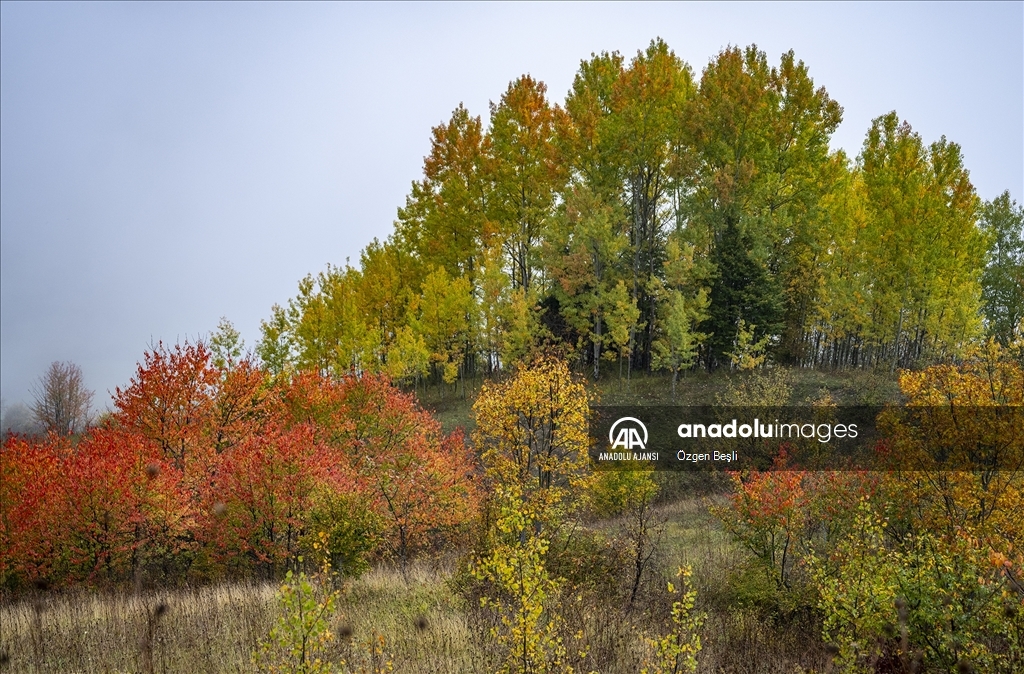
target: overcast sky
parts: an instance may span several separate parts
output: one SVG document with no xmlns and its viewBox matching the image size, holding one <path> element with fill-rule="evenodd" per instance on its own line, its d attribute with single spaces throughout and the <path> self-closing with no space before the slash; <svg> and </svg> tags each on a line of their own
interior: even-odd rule
<svg viewBox="0 0 1024 674">
<path fill-rule="evenodd" d="M 147 345 L 206 335 L 226 315 L 252 346 L 273 303 L 286 303 L 303 275 L 352 260 L 372 237 L 386 237 L 428 150 L 430 128 L 446 120 L 460 102 L 486 119 L 488 101 L 498 99 L 511 79 L 527 72 L 547 83 L 552 100 L 563 101 L 580 61 L 603 49 L 631 56 L 659 35 L 698 73 L 724 46 L 758 44 L 774 63 L 790 48 L 808 64 L 811 74 L 846 110 L 833 144 L 857 155 L 871 119 L 894 109 L 930 142 L 942 135 L 960 144 L 979 195 L 987 200 L 1007 189 L 1020 202 L 1024 188 L 1024 4 L 998 4 L 507 4 L 75 4 L 3 2 L 0 6 L 0 383 L 5 402 L 30 401 L 29 387 L 54 359 L 78 362 L 102 409 L 114 387 L 128 382 Z"/>
</svg>

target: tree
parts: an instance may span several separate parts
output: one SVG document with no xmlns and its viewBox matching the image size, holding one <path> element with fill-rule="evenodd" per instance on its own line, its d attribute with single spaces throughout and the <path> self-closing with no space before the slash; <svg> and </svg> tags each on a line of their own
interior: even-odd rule
<svg viewBox="0 0 1024 674">
<path fill-rule="evenodd" d="M 699 344 L 706 336 L 692 329 L 707 307 L 708 301 L 703 289 L 693 301 L 689 301 L 680 290 L 670 290 L 664 304 L 663 329 L 660 336 L 655 340 L 652 367 L 668 369 L 672 374 L 672 399 L 676 399 L 676 387 L 679 372 L 689 369 L 694 363 L 698 354 Z"/>
<path fill-rule="evenodd" d="M 501 241 L 511 265 L 511 279 L 514 288 L 528 291 L 534 281 L 537 250 L 545 224 L 552 215 L 556 194 L 565 183 L 565 169 L 559 160 L 555 139 L 556 128 L 565 114 L 561 108 L 549 104 L 546 97 L 546 85 L 525 74 L 512 82 L 498 104 L 491 104 L 491 128 L 489 136 L 493 152 L 492 170 L 494 189 L 489 205 L 490 216 L 497 224 Z"/>
<path fill-rule="evenodd" d="M 729 353 L 734 351 L 742 321 L 756 327 L 753 337 L 758 340 L 777 334 L 781 330 L 782 306 L 782 293 L 763 265 L 751 257 L 752 240 L 749 234 L 742 232 L 737 224 L 731 220 L 726 223 L 720 242 L 713 251 L 716 268 L 710 295 L 709 317 L 701 326 L 710 334 L 709 342 L 708 364 L 713 367 L 729 362 Z"/>
<path fill-rule="evenodd" d="M 644 52 L 638 52 L 617 81 L 614 96 L 614 135 L 621 153 L 619 157 L 624 181 L 623 200 L 628 209 L 628 233 L 632 274 L 630 294 L 639 312 L 630 333 L 630 364 L 635 358 L 641 367 L 650 367 L 657 308 L 653 280 L 661 274 L 664 257 L 664 212 L 671 185 L 670 164 L 679 139 L 679 120 L 694 89 L 692 71 L 661 39 L 652 41 Z"/>
<path fill-rule="evenodd" d="M 842 119 L 842 108 L 820 87 L 816 89 L 806 67 L 791 51 L 781 56 L 779 67 L 769 67 L 765 53 L 753 45 L 745 49 L 727 48 L 705 68 L 697 94 L 686 108 L 684 150 L 676 166 L 681 180 L 691 187 L 684 204 L 689 239 L 715 262 L 717 275 L 712 292 L 712 317 L 707 328 L 712 335 L 711 364 L 719 363 L 736 336 L 739 317 L 759 328 L 758 336 L 786 337 L 785 351 L 798 356 L 803 327 L 814 305 L 818 256 L 821 252 L 819 232 L 825 221 L 818 205 L 830 191 L 841 166 L 829 151 L 829 139 Z M 741 269 L 730 271 L 731 264 L 739 264 Z"/>
<path fill-rule="evenodd" d="M 270 579 L 292 563 L 299 550 L 299 542 L 305 531 L 305 522 L 313 505 L 318 485 L 327 482 L 332 458 L 327 447 L 315 441 L 313 428 L 307 423 L 289 429 L 271 428 L 260 435 L 251 437 L 220 458 L 215 474 L 205 498 L 222 504 L 223 514 L 206 522 L 202 536 L 225 565 L 260 568 Z"/>
<path fill-rule="evenodd" d="M 63 436 L 83 432 L 90 421 L 90 410 L 93 392 L 85 388 L 82 372 L 79 366 L 71 362 L 58 362 L 54 361 L 33 389 L 34 403 L 31 408 L 33 414 L 38 423 L 47 431 Z"/>
<path fill-rule="evenodd" d="M 1024 209 L 1011 199 L 1007 190 L 992 201 L 984 204 L 982 211 L 982 226 L 990 240 L 989 260 L 982 277 L 982 295 L 989 334 L 995 337 L 1006 347 L 1024 330 L 1021 322 L 1024 318 Z"/>
<path fill-rule="evenodd" d="M 382 542 L 387 550 L 404 564 L 412 553 L 428 547 L 433 540 L 450 535 L 474 515 L 477 498 L 472 478 L 476 463 L 459 433 L 444 437 L 439 422 L 417 405 L 413 396 L 400 391 L 381 375 L 348 376 L 337 381 L 312 372 L 303 372 L 294 378 L 284 395 L 293 423 L 307 425 L 313 429 L 315 442 L 330 447 L 330 460 L 336 479 L 347 480 L 350 475 L 355 483 L 345 488 L 371 507 L 384 526 Z"/>
<path fill-rule="evenodd" d="M 557 301 L 561 315 L 578 336 L 575 347 L 582 363 L 592 359 L 594 379 L 599 378 L 602 347 L 606 342 L 607 314 L 614 309 L 609 302 L 616 284 L 616 263 L 629 244 L 625 234 L 616 232 L 617 213 L 584 184 L 573 188 L 567 193 L 565 207 L 559 217 L 552 219 L 543 248 L 545 265 L 551 278 L 551 294 Z"/>
<path fill-rule="evenodd" d="M 272 375 L 276 376 L 285 372 L 286 368 L 293 364 L 293 346 L 287 312 L 280 305 L 274 304 L 271 310 L 271 317 L 269 321 L 261 321 L 261 339 L 256 348 L 256 352 L 263 367 Z"/>
<path fill-rule="evenodd" d="M 979 202 L 963 161 L 959 146 L 942 138 L 929 146 L 893 111 L 872 121 L 860 159 L 868 224 L 857 241 L 866 261 L 869 283 L 869 321 L 864 330 L 873 363 L 907 367 L 925 354 L 957 354 L 980 332 L 981 274 L 985 260 L 985 238 L 977 223 Z"/>
<path fill-rule="evenodd" d="M 413 184 L 407 206 L 399 211 L 398 231 L 412 246 L 420 258 L 443 267 L 451 277 L 465 276 L 474 280 L 479 262 L 478 257 L 482 246 L 489 235 L 486 216 L 489 187 L 487 172 L 491 140 L 484 134 L 480 117 L 472 117 L 461 103 L 446 125 L 438 125 L 432 129 L 431 152 L 424 160 L 424 179 Z"/>
<path fill-rule="evenodd" d="M 38 425 L 30 408 L 20 401 L 10 405 L 5 401 L 0 401 L 0 435 L 4 441 L 11 435 L 32 435 L 38 432 Z"/>
<path fill-rule="evenodd" d="M 485 384 L 473 408 L 476 419 L 475 443 L 481 452 L 484 465 L 491 479 L 519 494 L 530 525 L 539 531 L 544 526 L 556 526 L 578 506 L 580 495 L 590 482 L 588 444 L 589 397 L 584 386 L 573 378 L 564 362 L 550 357 L 541 357 L 528 366 L 522 366 L 510 380 L 496 384 Z"/>
<path fill-rule="evenodd" d="M 220 372 L 212 365 L 210 352 L 204 343 L 176 345 L 170 350 L 162 342 L 144 354 L 143 363 L 138 365 L 136 374 L 126 388 L 115 387 L 114 404 L 114 418 L 123 428 L 156 442 L 166 456 L 180 470 L 195 456 L 201 457 L 208 453 L 209 447 L 206 442 L 213 424 L 214 412 L 214 391 L 220 380 Z"/>
<path fill-rule="evenodd" d="M 443 267 L 437 267 L 423 282 L 421 295 L 415 299 L 410 307 L 410 322 L 416 334 L 422 338 L 430 354 L 429 360 L 438 370 L 442 381 L 449 384 L 455 382 L 462 370 L 470 339 L 470 332 L 475 308 L 470 283 L 465 277 L 451 278 Z"/>
<path fill-rule="evenodd" d="M 232 322 L 225 317 L 221 317 L 216 330 L 210 337 L 209 344 L 213 365 L 222 370 L 232 369 L 240 360 L 244 352 L 244 341 Z"/>
<path fill-rule="evenodd" d="M 470 571 L 476 579 L 490 584 L 493 590 L 481 598 L 481 605 L 496 612 L 499 617 L 489 634 L 502 647 L 504 660 L 498 672 L 502 674 L 522 674 L 536 672 L 573 671 L 564 664 L 567 653 L 562 634 L 564 622 L 558 610 L 558 602 L 564 581 L 551 576 L 545 563 L 551 543 L 545 534 L 532 528 L 535 521 L 531 510 L 525 508 L 521 485 L 498 486 L 494 497 L 498 512 L 495 525 L 498 542 L 488 554 L 474 561 Z"/>
</svg>

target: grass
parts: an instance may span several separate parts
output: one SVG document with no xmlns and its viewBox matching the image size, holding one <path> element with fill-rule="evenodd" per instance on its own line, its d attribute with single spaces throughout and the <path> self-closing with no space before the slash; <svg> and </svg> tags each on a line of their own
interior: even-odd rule
<svg viewBox="0 0 1024 674">
<path fill-rule="evenodd" d="M 251 655 L 277 618 L 276 585 L 267 584 L 224 584 L 212 587 L 139 594 L 102 590 L 39 594 L 0 604 L 0 650 L 10 658 L 6 672 L 147 672 L 143 641 L 157 605 L 168 607 L 151 632 L 153 672 L 252 672 Z M 568 623 L 586 632 L 587 658 L 579 663 L 600 672 L 636 672 L 649 645 L 646 640 L 656 636 L 670 601 L 663 584 L 680 564 L 692 565 L 699 610 L 707 614 L 699 672 L 733 672 L 824 671 L 827 663 L 818 637 L 819 627 L 804 620 L 782 620 L 757 605 L 738 607 L 728 587 L 748 567 L 750 556 L 732 542 L 708 512 L 706 497 L 691 497 L 659 506 L 658 518 L 664 522 L 656 572 L 639 611 L 629 612 L 598 593 L 581 601 L 568 600 L 564 607 Z M 329 654 L 333 662 L 346 661 L 350 672 L 388 671 L 416 673 L 494 671 L 498 662 L 488 639 L 489 618 L 457 594 L 449 581 L 458 560 L 451 558 L 417 561 L 405 572 L 384 564 L 345 585 L 332 622 L 336 639 Z M 616 535 L 618 522 L 608 520 L 591 525 L 610 537 Z"/>
<path fill-rule="evenodd" d="M 154 670 L 162 672 L 250 672 L 249 655 L 256 641 L 270 629 L 276 588 L 269 585 L 224 584 L 201 589 L 137 594 L 121 592 L 83 591 L 41 594 L 0 606 L 0 622 L 3 626 L 0 650 L 10 658 L 9 670 L 19 672 L 145 672 L 143 643 L 149 620 L 158 605 L 163 604 L 168 608 L 153 630 L 152 648 Z"/>
<path fill-rule="evenodd" d="M 633 373 L 629 380 L 619 378 L 617 372 L 605 371 L 598 383 L 588 380 L 600 405 L 649 406 L 662 405 L 699 405 L 712 404 L 736 382 L 749 375 L 719 371 L 711 373 L 701 370 L 684 373 L 677 382 L 676 399 L 672 398 L 671 377 L 663 373 Z M 823 370 L 803 368 L 790 368 L 788 374 L 792 393 L 788 405 L 805 405 L 818 398 L 827 390 L 838 405 L 880 405 L 899 399 L 899 388 L 894 376 L 885 372 L 868 370 Z M 475 426 L 472 416 L 472 405 L 483 383 L 483 378 L 471 378 L 466 381 L 464 393 L 462 384 L 445 386 L 443 392 L 436 386 L 419 386 L 415 392 L 421 404 L 438 418 L 445 433 L 461 427 L 469 435 Z"/>
</svg>

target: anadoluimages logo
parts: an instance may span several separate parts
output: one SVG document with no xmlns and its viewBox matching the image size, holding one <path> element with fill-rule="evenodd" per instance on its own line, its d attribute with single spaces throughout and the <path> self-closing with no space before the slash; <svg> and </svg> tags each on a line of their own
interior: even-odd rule
<svg viewBox="0 0 1024 674">
<path fill-rule="evenodd" d="M 648 438 L 648 432 L 646 426 L 639 420 L 633 417 L 622 417 L 614 422 L 609 431 L 609 440 L 612 449 L 623 448 L 627 450 L 645 449 Z"/>
</svg>

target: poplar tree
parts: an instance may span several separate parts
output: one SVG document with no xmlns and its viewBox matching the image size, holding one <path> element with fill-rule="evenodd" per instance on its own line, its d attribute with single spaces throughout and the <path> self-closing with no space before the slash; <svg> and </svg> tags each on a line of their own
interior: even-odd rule
<svg viewBox="0 0 1024 674">
<path fill-rule="evenodd" d="M 983 206 L 981 219 L 983 227 L 989 239 L 988 262 L 982 277 L 982 292 L 988 333 L 1006 346 L 1022 336 L 1024 316 L 1024 209 L 1011 199 L 1008 190 Z"/>
</svg>

